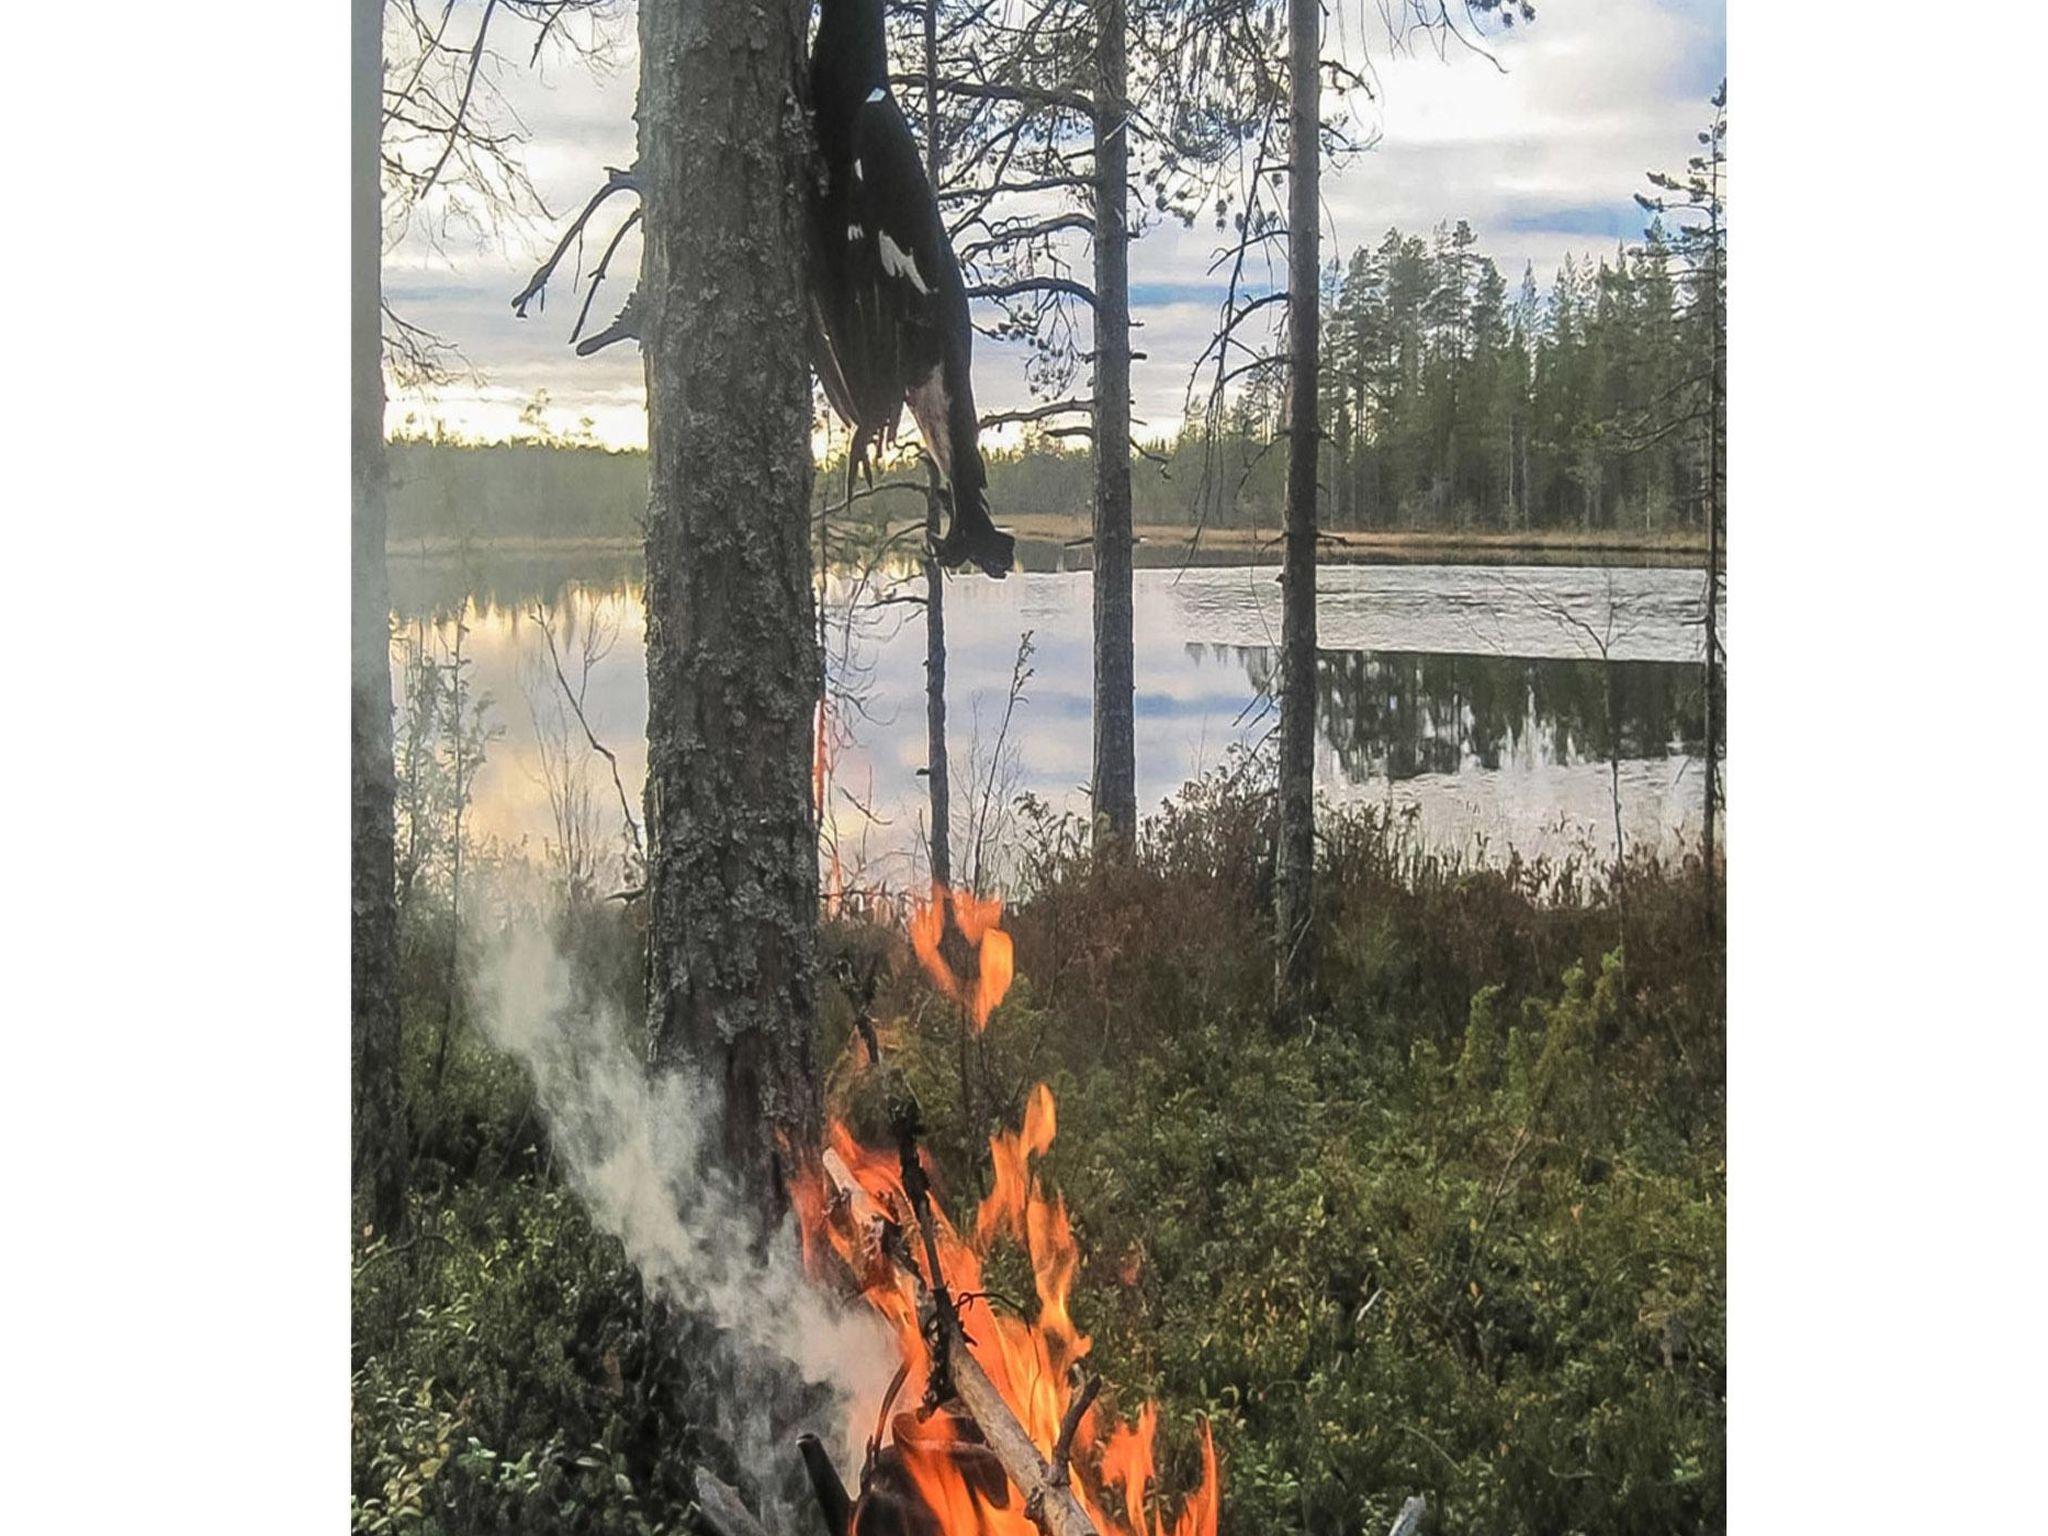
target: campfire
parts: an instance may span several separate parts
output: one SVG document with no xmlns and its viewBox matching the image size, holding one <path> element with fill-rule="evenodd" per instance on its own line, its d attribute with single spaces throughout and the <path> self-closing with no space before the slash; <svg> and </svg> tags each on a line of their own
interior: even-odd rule
<svg viewBox="0 0 2048 1536">
<path fill-rule="evenodd" d="M 991 1189 L 963 1234 L 934 1200 L 915 1102 L 902 1093 L 889 1106 L 892 1146 L 864 1145 L 842 1121 L 833 1121 L 819 1165 L 794 1190 L 807 1262 L 818 1276 L 845 1280 L 893 1329 L 902 1362 L 876 1411 L 875 1427 L 852 1494 L 818 1441 L 806 1437 L 801 1450 L 832 1536 L 1215 1536 L 1219 1501 L 1217 1461 L 1207 1426 L 1201 1431 L 1202 1480 L 1172 1521 L 1146 1512 L 1156 1467 L 1157 1410 L 1147 1402 L 1129 1422 L 1106 1423 L 1087 1337 L 1075 1327 L 1068 1302 L 1081 1260 L 1064 1202 L 1037 1167 L 1057 1135 L 1057 1111 L 1052 1092 L 1041 1083 L 1030 1093 L 1020 1126 L 990 1136 Z M 911 947 L 932 983 L 959 1006 L 974 1035 L 985 1031 L 1013 976 L 1013 952 L 999 900 L 938 888 L 912 912 Z M 1029 1257 L 1037 1305 L 1029 1319 L 984 1289 L 984 1265 L 997 1243 L 1019 1243 Z M 963 948 L 975 960 L 971 979 L 958 974 L 943 951 Z M 882 1049 L 872 1029 L 859 1035 L 872 1068 Z M 947 944 L 948 922 L 963 944 Z"/>
</svg>

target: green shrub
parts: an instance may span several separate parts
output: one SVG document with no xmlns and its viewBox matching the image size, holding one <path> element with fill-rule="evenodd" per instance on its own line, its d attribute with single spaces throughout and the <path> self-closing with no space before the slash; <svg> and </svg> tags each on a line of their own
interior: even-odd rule
<svg viewBox="0 0 2048 1536">
<path fill-rule="evenodd" d="M 1052 1083 L 1060 1125 L 1046 1171 L 1068 1200 L 1085 1259 L 1072 1306 L 1123 1411 L 1154 1395 L 1162 1408 L 1162 1480 L 1174 1492 L 1196 1480 L 1195 1420 L 1212 1420 L 1223 1459 L 1225 1532 L 1379 1536 L 1407 1494 L 1428 1494 L 1434 1531 L 1492 1536 L 1716 1530 L 1724 1525 L 1725 1195 L 1721 945 L 1699 869 L 1640 866 L 1601 877 L 1525 865 L 1473 870 L 1430 857 L 1401 822 L 1371 811 L 1329 816 L 1321 831 L 1319 997 L 1303 1027 L 1277 1035 L 1268 1020 L 1271 797 L 1240 765 L 1195 787 L 1148 825 L 1134 858 L 1098 862 L 1073 824 L 1027 806 L 1013 929 L 1019 978 L 985 1036 L 962 1051 L 960 1016 L 917 979 L 899 935 L 844 924 L 827 931 L 826 1045 L 846 1040 L 857 1005 L 901 1026 L 893 1062 L 921 1097 L 948 1202 L 964 1216 L 980 1193 L 988 1130 L 1015 1121 L 1033 1081 Z M 552 1167 L 522 1076 L 457 1021 L 448 1052 L 437 1052 L 443 960 L 427 954 L 410 973 L 408 1087 L 421 1148 L 412 1234 L 358 1242 L 355 1281 L 353 1517 L 362 1530 L 647 1532 L 676 1529 L 697 1459 L 737 1477 L 716 1437 L 720 1379 L 698 1326 L 645 1296 L 617 1245 L 594 1232 Z M 564 933 L 589 984 L 629 1007 L 640 985 L 633 918 L 601 908 Z M 1028 1296 L 1018 1254 L 997 1253 L 991 1287 Z"/>
</svg>

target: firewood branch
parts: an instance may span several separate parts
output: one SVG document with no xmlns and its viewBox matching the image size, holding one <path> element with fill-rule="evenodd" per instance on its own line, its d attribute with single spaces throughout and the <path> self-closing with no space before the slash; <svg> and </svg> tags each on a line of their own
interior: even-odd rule
<svg viewBox="0 0 2048 1536">
<path fill-rule="evenodd" d="M 975 1359 L 950 1308 L 938 1321 L 945 1334 L 954 1392 L 978 1425 L 1045 1536 L 1100 1536 L 1069 1487 L 1051 1482 L 1051 1470 L 1008 1404 Z M 828 1150 L 821 1159 L 836 1200 L 844 1201 L 854 1220 L 866 1226 L 888 1220 L 861 1188 L 837 1153 Z M 937 1315 L 922 1275 L 915 1266 L 898 1260 L 897 1269 L 911 1282 L 920 1316 Z"/>
<path fill-rule="evenodd" d="M 1015 1486 L 1024 1496 L 1026 1509 L 1047 1536 L 1100 1536 L 1069 1486 L 1052 1478 L 1052 1470 L 989 1378 L 959 1338 L 955 1321 L 954 1379 L 956 1390 Z"/>
</svg>

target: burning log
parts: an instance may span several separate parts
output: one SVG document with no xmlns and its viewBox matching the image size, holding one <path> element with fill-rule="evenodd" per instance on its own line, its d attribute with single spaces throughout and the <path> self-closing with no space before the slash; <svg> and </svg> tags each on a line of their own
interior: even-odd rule
<svg viewBox="0 0 2048 1536">
<path fill-rule="evenodd" d="M 1072 1491 L 1063 1461 L 1056 1477 L 1006 1400 L 971 1353 L 950 1300 L 943 1310 L 915 1265 L 898 1265 L 914 1288 L 919 1316 L 936 1322 L 937 1346 L 948 1362 L 952 1391 L 980 1431 L 996 1461 L 1024 1498 L 1026 1514 L 1049 1536 L 1101 1536 Z M 886 1232 L 899 1229 L 855 1178 L 841 1154 L 829 1149 L 822 1158 L 835 1205 L 849 1214 L 859 1231 L 874 1234 L 872 1241 L 886 1247 Z M 917 1215 L 921 1226 L 932 1224 L 929 1208 Z M 930 1252 L 936 1257 L 936 1235 L 930 1238 Z"/>
<path fill-rule="evenodd" d="M 1048 1536 L 1100 1536 L 1069 1485 L 1063 1465 L 1058 1480 L 992 1382 L 961 1341 L 956 1319 L 951 1325 L 956 1344 L 953 1377 L 961 1400 L 986 1433 L 993 1451 L 1025 1499 L 1025 1510 Z"/>
<path fill-rule="evenodd" d="M 836 1472 L 824 1463 L 810 1466 L 828 1536 L 1217 1536 L 1220 1488 L 1213 1436 L 1201 1428 L 1202 1478 L 1172 1522 L 1146 1512 L 1158 1415 L 1151 1404 L 1101 1442 L 1095 1400 L 1102 1384 L 1081 1368 L 1091 1342 L 1075 1325 L 1067 1303 L 1081 1260 L 1064 1202 L 1030 1165 L 1055 1139 L 1056 1106 L 1043 1083 L 1032 1092 L 1020 1127 L 989 1136 L 994 1181 L 965 1236 L 934 1200 L 921 1143 L 921 1114 L 907 1084 L 866 1037 L 867 1067 L 855 1070 L 869 1103 L 879 1093 L 887 1139 L 869 1143 L 835 1119 L 824 1151 L 794 1192 L 807 1258 L 842 1265 L 854 1288 L 894 1329 L 904 1365 L 890 1387 L 850 1511 Z M 1002 902 L 934 888 L 934 900 L 911 915 L 911 945 L 934 984 L 963 1009 L 964 1041 L 981 1038 L 1013 975 L 1011 941 L 998 925 Z M 990 1243 L 1003 1235 L 1022 1244 L 1030 1257 L 1037 1309 L 996 1311 L 982 1282 Z M 941 952 L 954 929 L 977 963 L 970 981 Z M 922 1386 L 920 1407 L 889 1417 L 896 1392 L 910 1379 Z M 805 1448 L 807 1464 L 819 1462 L 823 1448 Z"/>
</svg>

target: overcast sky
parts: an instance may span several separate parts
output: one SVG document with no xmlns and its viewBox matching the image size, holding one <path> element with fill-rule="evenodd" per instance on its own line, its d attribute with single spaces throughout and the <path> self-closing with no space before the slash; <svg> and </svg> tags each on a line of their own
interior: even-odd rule
<svg viewBox="0 0 2048 1536">
<path fill-rule="evenodd" d="M 1566 251 L 1607 253 L 1642 227 L 1633 199 L 1648 168 L 1680 168 L 1726 67 L 1723 0 L 1537 0 L 1537 20 L 1487 39 L 1500 68 L 1463 49 L 1389 54 L 1376 0 L 1349 0 L 1329 13 L 1334 47 L 1354 59 L 1363 39 L 1383 85 L 1364 125 L 1379 132 L 1378 147 L 1325 176 L 1324 259 L 1376 241 L 1390 224 L 1421 234 L 1440 220 L 1466 219 L 1513 285 L 1527 261 L 1545 286 Z M 450 429 L 489 439 L 509 434 L 522 404 L 545 389 L 551 424 L 565 431 L 586 416 L 607 443 L 644 445 L 643 392 L 638 354 L 629 344 L 580 360 L 566 343 L 575 308 L 563 286 L 546 312 L 518 321 L 508 303 L 556 232 L 541 224 L 508 229 L 490 241 L 450 235 L 438 250 L 411 232 L 386 256 L 386 297 L 401 315 L 456 342 L 482 378 L 441 388 L 431 400 L 393 395 L 390 420 L 441 418 Z M 564 223 L 603 179 L 603 167 L 632 162 L 635 66 L 629 5 L 609 26 L 618 46 L 617 68 L 599 75 L 566 58 L 504 72 L 503 94 L 529 135 L 524 158 L 543 198 Z M 1217 236 L 1199 224 L 1158 226 L 1132 248 L 1131 269 L 1135 345 L 1149 356 L 1134 365 L 1134 413 L 1151 433 L 1169 432 L 1180 418 L 1191 363 L 1211 333 L 1222 281 L 1205 277 Z M 1018 357 L 983 341 L 976 347 L 976 394 L 983 411 L 1017 406 L 1027 399 Z M 631 282 L 627 273 L 598 298 L 596 309 L 607 319 Z"/>
</svg>

